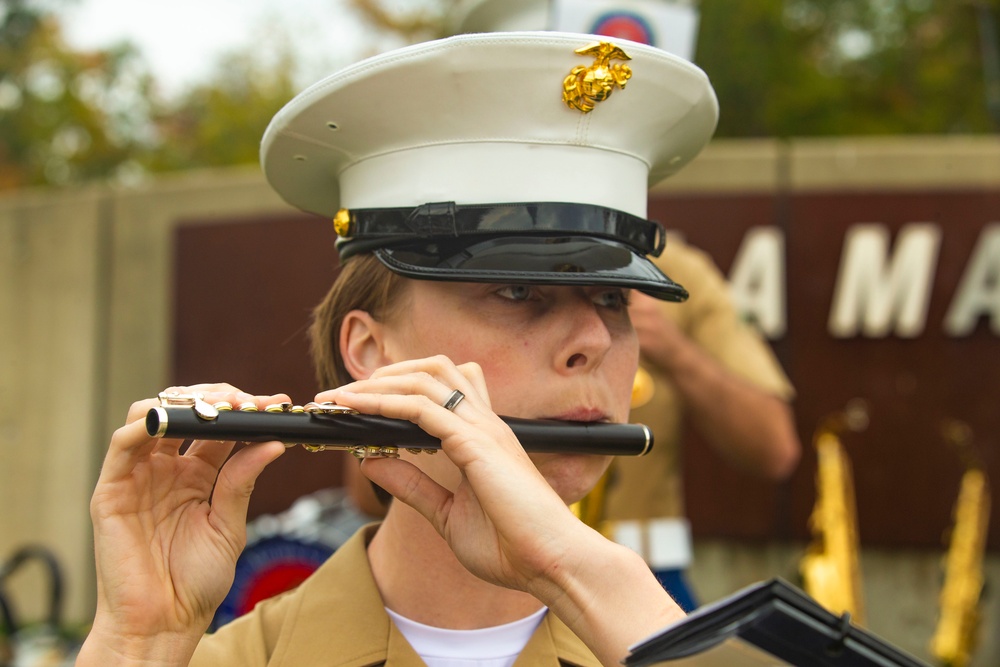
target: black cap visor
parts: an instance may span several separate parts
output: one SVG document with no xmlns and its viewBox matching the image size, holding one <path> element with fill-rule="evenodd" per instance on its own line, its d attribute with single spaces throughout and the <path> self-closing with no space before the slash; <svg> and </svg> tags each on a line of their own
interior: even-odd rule
<svg viewBox="0 0 1000 667">
<path fill-rule="evenodd" d="M 664 274 L 648 259 L 624 244 L 609 239 L 574 235 L 560 235 L 544 236 L 532 234 L 489 237 L 435 237 L 399 242 L 374 250 L 376 257 L 391 270 L 408 278 L 460 282 L 517 283 L 563 285 L 602 285 L 635 289 L 661 300 L 680 302 L 688 297 L 687 291 Z"/>
</svg>

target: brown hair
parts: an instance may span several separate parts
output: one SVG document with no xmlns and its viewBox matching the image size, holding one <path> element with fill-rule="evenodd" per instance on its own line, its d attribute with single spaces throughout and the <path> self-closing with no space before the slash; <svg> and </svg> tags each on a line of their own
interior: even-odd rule
<svg viewBox="0 0 1000 667">
<path fill-rule="evenodd" d="M 391 314 L 399 302 L 403 291 L 404 279 L 388 269 L 370 253 L 352 257 L 344 262 L 338 275 L 325 297 L 313 310 L 313 317 L 309 332 L 313 364 L 320 389 L 336 388 L 353 380 L 345 366 L 339 347 L 340 332 L 344 318 L 351 310 L 361 310 L 369 313 L 374 319 L 382 321 Z M 352 497 L 368 512 L 376 516 L 384 515 L 384 511 L 378 512 L 373 505 L 365 502 L 364 486 L 357 486 L 351 489 Z M 373 483 L 368 482 L 377 501 L 383 508 L 387 508 L 392 498 L 390 494 Z"/>
<path fill-rule="evenodd" d="M 373 254 L 356 255 L 344 262 L 339 274 L 325 297 L 313 311 L 313 319 L 309 331 L 313 364 L 320 389 L 328 389 L 340 386 L 353 380 L 346 368 L 339 347 L 340 330 L 345 317 L 351 310 L 361 310 L 367 312 L 375 319 L 381 321 L 391 314 L 403 290 L 404 279 L 386 268 Z"/>
</svg>

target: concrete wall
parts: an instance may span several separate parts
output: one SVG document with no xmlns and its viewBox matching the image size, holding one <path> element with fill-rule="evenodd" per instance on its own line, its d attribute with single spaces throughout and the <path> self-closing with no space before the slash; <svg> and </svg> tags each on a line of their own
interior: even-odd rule
<svg viewBox="0 0 1000 667">
<path fill-rule="evenodd" d="M 52 549 L 69 571 L 73 614 L 78 618 L 87 610 L 89 575 L 87 498 L 92 485 L 97 442 L 105 437 L 102 431 L 104 399 L 102 366 L 106 365 L 107 305 L 108 223 L 100 193 L 56 193 L 6 200 L 0 213 L 0 356 L 0 507 L 0 552 L 5 560 L 22 545 L 39 544 Z M 13 600 L 24 618 L 36 618 L 41 570 L 27 570 L 12 582 L 31 586 L 17 590 Z"/>
<path fill-rule="evenodd" d="M 91 616 L 94 597 L 89 500 L 107 442 L 134 400 L 153 395 L 166 385 L 169 359 L 172 246 L 172 229 L 186 220 L 230 219 L 288 208 L 265 184 L 255 168 L 166 178 L 135 190 L 114 190 L 102 187 L 54 191 L 36 191 L 0 198 L 0 504 L 0 558 L 5 560 L 23 545 L 39 544 L 51 549 L 65 569 L 67 591 L 65 612 L 68 622 L 83 622 Z M 41 619 L 44 577 L 41 568 L 26 567 L 11 579 L 11 597 L 23 621 Z"/>
<path fill-rule="evenodd" d="M 170 358 L 172 230 L 191 221 L 226 220 L 279 213 L 290 210 L 268 188 L 255 167 L 162 178 L 138 188 L 125 190 L 102 187 L 17 193 L 0 198 L 0 498 L 0 559 L 22 545 L 39 542 L 53 550 L 67 571 L 67 620 L 84 624 L 93 610 L 92 552 L 88 513 L 89 498 L 108 438 L 122 420 L 131 401 L 154 394 L 166 385 Z M 827 189 L 1000 187 L 1000 141 L 990 138 L 916 140 L 864 140 L 715 142 L 694 164 L 655 192 L 763 192 Z M 940 583 L 939 552 L 906 550 L 894 552 L 867 550 L 862 554 L 871 629 L 926 660 L 926 645 L 933 627 Z M 704 541 L 696 545 L 697 565 L 691 574 L 704 601 L 714 599 L 775 574 L 795 581 L 797 560 L 804 545 Z M 24 619 L 41 617 L 40 573 L 18 575 L 12 595 Z M 984 612 L 982 645 L 974 665 L 1000 664 L 997 600 L 992 598 Z M 993 582 L 1000 576 L 1000 563 L 991 555 L 988 575 Z"/>
</svg>

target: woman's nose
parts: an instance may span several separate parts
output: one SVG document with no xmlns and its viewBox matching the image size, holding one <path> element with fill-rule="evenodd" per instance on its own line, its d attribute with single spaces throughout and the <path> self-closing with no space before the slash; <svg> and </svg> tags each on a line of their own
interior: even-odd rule
<svg viewBox="0 0 1000 667">
<path fill-rule="evenodd" d="M 560 356 L 566 369 L 577 369 L 599 362 L 607 352 L 612 343 L 612 336 L 607 323 L 595 305 L 588 299 L 584 301 L 575 301 L 566 307 L 570 309 L 570 316 L 565 318 L 566 335 L 564 348 Z"/>
</svg>

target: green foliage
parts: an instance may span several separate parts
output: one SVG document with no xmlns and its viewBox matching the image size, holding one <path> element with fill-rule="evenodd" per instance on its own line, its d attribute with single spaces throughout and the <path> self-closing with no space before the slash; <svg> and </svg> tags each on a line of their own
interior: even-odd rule
<svg viewBox="0 0 1000 667">
<path fill-rule="evenodd" d="M 197 167 L 257 163 L 259 142 L 271 118 L 297 92 L 294 80 L 295 63 L 290 49 L 284 48 L 273 59 L 252 51 L 228 53 L 218 64 L 216 72 L 208 81 L 197 85 L 181 96 L 176 104 L 161 107 L 155 117 L 157 140 L 155 146 L 143 155 L 141 162 L 151 171 L 165 171 Z"/>
<path fill-rule="evenodd" d="M 140 66 L 136 51 L 126 43 L 103 51 L 75 52 L 64 43 L 58 22 L 44 10 L 26 0 L 7 0 L 0 10 L 0 190 L 36 184 L 69 184 L 97 178 L 113 177 L 127 170 L 141 144 L 150 80 Z"/>
<path fill-rule="evenodd" d="M 701 0 L 701 20 L 696 61 L 710 75 L 720 100 L 721 114 L 718 137 L 859 135 L 925 133 L 974 133 L 994 130 L 986 103 L 982 55 L 976 7 L 972 3 L 949 0 Z"/>
<path fill-rule="evenodd" d="M 269 37 L 267 50 L 248 46 L 245 52 L 233 52 L 220 59 L 212 76 L 169 101 L 162 100 L 137 50 L 127 43 L 92 52 L 74 50 L 65 43 L 57 16 L 39 2 L 8 0 L 0 8 L 0 190 L 43 184 L 68 185 L 98 179 L 131 181 L 153 172 L 171 171 L 198 167 L 255 163 L 260 139 L 271 117 L 297 92 L 292 78 L 296 67 L 289 46 L 277 31 Z"/>
<path fill-rule="evenodd" d="M 994 0 L 699 0 L 700 24 L 696 62 L 710 75 L 720 100 L 721 116 L 717 137 L 773 137 L 931 133 L 984 133 L 994 131 L 1000 117 L 1000 58 L 995 51 L 996 26 L 982 21 L 997 14 Z M 155 172 L 256 162 L 259 141 L 272 115 L 295 94 L 297 64 L 289 38 L 281 36 L 280 26 L 268 26 L 268 34 L 220 60 L 213 75 L 167 102 L 155 96 L 155 84 L 134 47 L 124 44 L 93 52 L 78 52 L 65 45 L 54 9 L 59 0 L 4 0 L 0 7 L 0 190 L 35 184 L 70 184 L 92 179 L 120 179 Z M 375 31 L 412 40 L 417 35 L 443 35 L 456 0 L 427 0 L 413 16 L 389 12 L 387 0 L 349 0 Z"/>
</svg>

